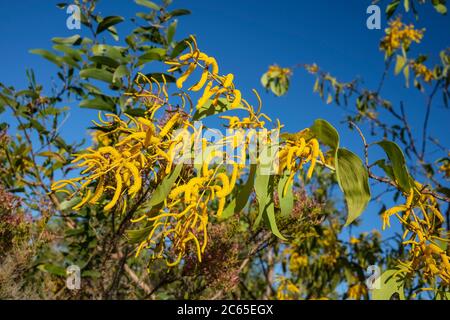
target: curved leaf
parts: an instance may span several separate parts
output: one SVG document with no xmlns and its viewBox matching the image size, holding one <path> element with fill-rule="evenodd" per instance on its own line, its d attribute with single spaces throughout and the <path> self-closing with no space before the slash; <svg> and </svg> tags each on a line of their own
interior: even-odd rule
<svg viewBox="0 0 450 320">
<path fill-rule="evenodd" d="M 224 210 L 222 214 L 222 219 L 226 219 L 233 215 L 233 214 L 238 213 L 243 210 L 247 203 L 253 190 L 255 179 L 256 168 L 257 168 L 255 164 L 251 164 L 249 174 L 246 182 L 239 190 L 237 195 L 231 201 Z"/>
<path fill-rule="evenodd" d="M 340 187 L 344 194 L 348 210 L 348 215 L 346 225 L 348 225 L 356 219 L 365 209 L 370 199 L 370 192 L 368 180 L 368 174 L 360 158 L 349 150 L 343 148 L 339 148 L 336 153 L 336 159 L 335 163 L 337 180 Z"/>
<path fill-rule="evenodd" d="M 333 150 L 337 150 L 340 141 L 339 135 L 337 131 L 328 121 L 321 119 L 317 119 L 314 123 L 310 128 L 318 139 L 324 144 L 328 146 Z"/>
<path fill-rule="evenodd" d="M 119 16 L 109 16 L 105 18 L 99 23 L 99 24 L 96 31 L 96 34 L 99 34 L 110 27 L 124 21 L 124 18 Z"/>
<path fill-rule="evenodd" d="M 291 173 L 287 171 L 286 170 L 280 179 L 278 185 L 278 194 L 280 206 L 281 216 L 289 216 L 293 209 L 294 205 L 293 182 L 293 180 L 289 181 L 289 178 Z M 285 195 L 284 192 L 285 188 L 287 188 Z M 286 184 L 289 183 L 288 187 Z"/>
<path fill-rule="evenodd" d="M 393 170 L 393 174 L 395 178 L 395 181 L 398 185 L 403 191 L 409 191 L 411 186 L 410 182 L 410 178 L 403 153 L 398 145 L 392 141 L 388 141 L 384 140 L 377 143 L 380 147 L 382 147 L 388 157 L 391 164 Z"/>
<path fill-rule="evenodd" d="M 107 70 L 94 68 L 87 68 L 89 69 L 85 69 L 81 70 L 79 74 L 81 78 L 91 78 L 109 83 L 112 83 L 113 78 L 113 74 Z"/>
<path fill-rule="evenodd" d="M 394 294 L 398 294 L 401 300 L 405 300 L 404 291 L 404 283 L 398 275 L 393 274 L 398 271 L 395 270 L 385 270 L 380 277 L 380 289 L 372 289 L 372 300 L 390 300 Z"/>
</svg>

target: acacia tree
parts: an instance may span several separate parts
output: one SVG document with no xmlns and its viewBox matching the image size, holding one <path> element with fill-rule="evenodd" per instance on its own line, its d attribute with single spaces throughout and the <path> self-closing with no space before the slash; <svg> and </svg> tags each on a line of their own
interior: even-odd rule
<svg viewBox="0 0 450 320">
<path fill-rule="evenodd" d="M 338 132 L 330 123 L 321 119 L 295 133 L 284 132 L 282 124 L 263 113 L 261 99 L 255 90 L 253 99 L 238 87 L 238 75 L 220 73 L 219 62 L 204 52 L 193 36 L 176 41 L 177 18 L 190 12 L 185 9 L 172 9 L 170 0 L 159 4 L 144 0 L 135 1 L 146 11 L 136 14 L 136 28 L 124 38 L 125 44 L 117 46 L 122 16 L 101 17 L 96 11 L 96 0 L 74 2 L 81 8 L 81 23 L 91 34 L 52 38 L 53 50 L 37 49 L 31 50 L 57 66 L 60 83 L 49 89 L 37 83 L 34 73 L 28 71 L 29 86 L 21 91 L 1 83 L 0 112 L 10 114 L 12 120 L 2 124 L 0 160 L 2 164 L 1 215 L 2 241 L 0 295 L 6 298 L 178 298 L 264 298 L 269 299 L 370 298 L 364 279 L 368 265 L 379 265 L 386 269 L 382 276 L 382 288 L 372 292 L 371 298 L 411 297 L 426 288 L 432 288 L 432 298 L 446 298 L 450 277 L 446 241 L 449 237 L 441 205 L 449 200 L 443 182 L 433 173 L 410 175 L 414 167 L 405 165 L 412 155 L 419 157 L 421 168 L 429 168 L 424 145 L 420 151 L 413 146 L 404 109 L 400 113 L 379 94 L 362 88 L 358 82 L 341 83 L 314 65 L 303 66 L 318 78 L 314 89 L 322 96 L 329 92 L 328 102 L 344 100 L 351 106 L 350 96 L 356 94 L 356 113 L 348 119 L 362 139 L 365 152 L 364 160 L 341 146 Z M 424 32 L 393 19 L 381 46 L 386 53 L 386 74 L 396 52 L 396 73 L 414 71 L 417 88 L 422 89 L 421 81 L 436 83 L 430 99 L 439 91 L 448 96 L 448 55 L 442 52 L 442 64 L 431 71 L 424 66 L 424 59 L 411 59 L 406 55 L 411 42 L 419 42 Z M 371 198 L 369 178 L 393 188 L 405 202 L 382 213 L 386 226 L 394 214 L 402 223 L 405 233 L 397 248 L 387 252 L 379 233 L 361 234 L 345 242 L 339 235 L 361 215 Z M 88 148 L 83 141 L 67 142 L 58 131 L 68 110 L 60 105 L 74 98 L 81 108 L 100 110 L 91 129 L 93 138 Z M 279 95 L 285 93 L 292 71 L 274 66 L 262 78 L 263 85 Z M 66 269 L 70 264 L 81 267 L 82 285 L 80 290 L 68 290 L 65 285 Z M 385 134 L 382 140 L 369 144 L 358 124 L 368 121 Z M 211 118 L 221 121 L 225 134 L 214 140 L 211 129 L 197 123 Z M 380 108 L 395 116 L 404 126 L 391 126 L 380 121 L 374 114 Z M 330 193 L 336 184 L 341 188 L 347 211 L 340 214 Z M 385 151 L 386 157 L 373 164 L 369 163 L 369 147 L 376 144 Z M 335 289 L 343 283 L 348 289 L 341 293 Z M 398 142 L 405 147 L 406 159 Z M 384 174 L 374 171 L 376 165 Z"/>
</svg>

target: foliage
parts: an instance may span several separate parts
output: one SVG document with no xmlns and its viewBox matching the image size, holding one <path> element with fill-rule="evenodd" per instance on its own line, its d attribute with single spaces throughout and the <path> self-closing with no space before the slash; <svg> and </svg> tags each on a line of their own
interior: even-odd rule
<svg viewBox="0 0 450 320">
<path fill-rule="evenodd" d="M 362 88 L 361 81 L 341 82 L 314 64 L 297 64 L 316 78 L 313 91 L 328 103 L 355 107 L 346 119 L 354 134 L 362 138 L 365 158 L 341 146 L 339 132 L 328 122 L 319 118 L 311 126 L 293 133 L 286 132 L 279 120 L 272 120 L 262 111 L 262 99 L 255 90 L 255 104 L 238 85 L 239 75 L 219 73 L 219 61 L 201 50 L 194 36 L 176 41 L 177 17 L 191 13 L 185 9 L 172 9 L 171 0 L 158 4 L 145 0 L 135 0 L 144 9 L 132 19 L 137 25 L 124 39 L 125 45 L 117 45 L 125 18 L 120 16 L 103 17 L 96 11 L 97 1 L 74 1 L 81 7 L 81 23 L 92 34 L 53 38 L 52 50 L 34 49 L 29 52 L 42 56 L 55 66 L 59 82 L 49 89 L 38 83 L 33 71 L 27 71 L 28 87 L 20 90 L 0 83 L 0 112 L 9 115 L 12 120 L 1 124 L 0 145 L 0 270 L 1 298 L 35 298 L 121 299 L 175 298 L 310 299 L 332 298 L 369 299 L 411 298 L 423 291 L 433 291 L 432 298 L 445 297 L 450 286 L 450 268 L 447 243 L 449 216 L 441 209 L 450 202 L 443 180 L 448 179 L 448 150 L 439 158 L 432 159 L 426 152 L 428 115 L 425 119 L 421 149 L 413 136 L 402 103 L 399 112 L 381 94 L 384 76 L 377 91 Z M 395 74 L 403 73 L 408 84 L 412 70 L 416 89 L 428 95 L 427 115 L 436 92 L 441 92 L 447 105 L 449 80 L 449 50 L 440 53 L 441 63 L 433 68 L 425 66 L 426 57 L 409 58 L 409 47 L 422 41 L 425 32 L 396 19 L 392 20 L 379 47 L 385 52 L 386 74 L 395 58 Z M 386 228 L 394 215 L 399 220 L 404 232 L 393 251 L 386 250 L 387 241 L 381 239 L 378 231 L 353 235 L 346 241 L 342 235 L 358 224 L 369 202 L 375 198 L 370 191 L 370 180 L 394 190 L 396 205 L 387 210 L 385 198 L 381 215 Z M 79 108 L 98 110 L 98 120 L 93 121 L 91 146 L 82 141 L 67 142 L 59 130 L 67 119 L 69 108 L 64 105 L 76 98 Z M 288 93 L 292 69 L 272 65 L 261 78 L 262 86 L 280 96 Z M 365 270 L 371 265 L 379 265 L 386 269 L 381 278 L 381 291 L 367 290 Z M 65 287 L 66 267 L 74 264 L 81 268 L 82 290 L 70 291 Z M 212 139 L 210 129 L 195 122 L 212 118 L 221 123 L 221 139 Z M 371 124 L 374 142 L 369 144 L 359 126 Z M 369 163 L 369 153 L 375 147 L 384 152 L 383 158 Z M 385 112 L 399 122 L 394 124 L 380 120 L 377 112 Z M 432 2 L 438 12 L 444 13 L 444 2 Z M 399 4 L 394 0 L 386 9 L 392 14 Z M 405 9 L 413 8 L 414 1 L 406 0 Z M 339 210 L 341 195 L 345 202 L 345 210 Z M 438 177 L 432 166 L 437 166 L 444 177 Z M 333 188 L 338 186 L 342 192 L 337 198 Z"/>
</svg>

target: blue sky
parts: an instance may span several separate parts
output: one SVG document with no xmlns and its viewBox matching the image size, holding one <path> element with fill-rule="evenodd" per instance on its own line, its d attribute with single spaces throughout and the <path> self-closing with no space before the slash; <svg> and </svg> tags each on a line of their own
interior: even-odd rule
<svg viewBox="0 0 450 320">
<path fill-rule="evenodd" d="M 250 98 L 252 87 L 260 90 L 264 103 L 263 110 L 273 118 L 279 118 L 288 131 L 295 131 L 310 126 L 315 119 L 324 118 L 336 126 L 341 134 L 341 144 L 361 155 L 362 148 L 359 137 L 340 122 L 344 117 L 343 111 L 335 106 L 324 104 L 317 95 L 312 93 L 314 78 L 301 70 L 296 70 L 292 78 L 290 91 L 286 96 L 278 98 L 264 92 L 260 84 L 260 78 L 270 64 L 276 63 L 283 66 L 314 62 L 341 80 L 349 81 L 357 77 L 363 78 L 368 89 L 376 89 L 384 64 L 383 54 L 377 48 L 387 20 L 382 13 L 382 30 L 367 30 L 366 25 L 366 9 L 370 1 L 353 0 L 341 1 L 318 0 L 314 1 L 271 1 L 243 0 L 215 1 L 209 0 L 174 1 L 173 7 L 190 9 L 193 15 L 180 17 L 176 37 L 181 39 L 190 34 L 196 35 L 201 49 L 218 60 L 223 73 L 235 73 L 235 84 Z M 0 1 L 0 27 L 3 45 L 0 51 L 0 82 L 20 88 L 26 85 L 25 69 L 31 68 L 35 70 L 38 82 L 49 84 L 56 69 L 46 60 L 28 53 L 29 48 L 52 48 L 50 38 L 57 36 L 69 36 L 78 32 L 66 28 L 67 13 L 54 5 L 60 1 L 29 0 L 25 1 Z M 416 24 L 427 29 L 422 45 L 414 47 L 410 55 L 437 53 L 449 45 L 450 17 L 438 15 L 430 5 L 420 6 L 420 19 Z M 403 99 L 412 124 L 413 133 L 420 132 L 425 110 L 425 97 L 417 93 L 415 89 L 404 90 L 404 78 L 394 77 L 391 71 L 382 92 L 382 96 L 392 101 L 396 107 Z M 70 141 L 89 137 L 85 130 L 96 113 L 76 108 L 76 101 L 63 104 L 72 106 L 71 117 L 62 131 Z M 449 111 L 443 107 L 442 99 L 437 97 L 431 116 L 431 131 L 441 138 L 441 144 L 450 146 L 448 131 Z M 104 15 L 120 15 L 130 19 L 141 8 L 129 0 L 102 0 L 98 10 Z M 378 205 L 371 204 L 364 214 L 366 218 L 361 230 L 380 229 L 381 224 L 377 215 Z M 118 25 L 119 32 L 129 31 L 132 26 L 130 22 Z M 430 57 L 430 65 L 437 61 L 438 55 Z M 387 0 L 380 3 L 384 11 Z M 412 19 L 412 15 L 406 15 L 407 21 Z M 82 35 L 88 31 L 81 30 Z"/>
</svg>

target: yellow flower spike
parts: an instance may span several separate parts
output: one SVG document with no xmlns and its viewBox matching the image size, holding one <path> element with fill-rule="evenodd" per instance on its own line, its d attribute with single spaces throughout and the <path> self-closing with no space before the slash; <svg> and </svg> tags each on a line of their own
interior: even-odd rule
<svg viewBox="0 0 450 320">
<path fill-rule="evenodd" d="M 197 256 L 200 263 L 202 260 L 201 252 L 201 248 L 198 240 L 196 236 L 191 232 L 188 233 L 192 236 L 192 240 L 193 239 L 196 246 L 197 252 Z"/>
<path fill-rule="evenodd" d="M 216 178 L 220 180 L 222 184 L 222 190 L 218 191 L 216 194 L 216 196 L 220 198 L 225 197 L 230 193 L 230 186 L 229 179 L 227 175 L 223 173 L 220 173 L 216 175 Z"/>
<path fill-rule="evenodd" d="M 224 208 L 226 200 L 226 198 L 224 197 L 220 197 L 218 196 L 219 201 L 218 203 L 217 216 L 219 219 L 222 215 Z"/>
<path fill-rule="evenodd" d="M 443 216 L 440 211 L 436 209 L 436 208 L 432 206 L 428 206 L 428 207 L 433 213 L 442 223 L 446 221 L 445 220 Z"/>
<path fill-rule="evenodd" d="M 168 262 L 170 261 L 166 260 L 166 265 L 169 267 L 173 267 L 177 265 L 181 262 L 182 256 L 184 253 L 183 251 L 181 254 L 180 252 L 176 260 L 172 262 Z"/>
<path fill-rule="evenodd" d="M 168 162 L 165 169 L 165 173 L 168 174 L 172 171 L 172 168 L 173 160 L 175 156 L 173 153 L 175 147 L 175 143 L 172 143 L 169 148 L 168 153 L 167 153 L 170 160 Z"/>
<path fill-rule="evenodd" d="M 296 155 L 297 157 L 301 157 L 304 150 L 306 146 L 306 142 L 304 138 L 302 137 L 300 138 L 298 143 L 300 144 L 297 149 L 296 151 Z"/>
<path fill-rule="evenodd" d="M 104 188 L 104 183 L 105 181 L 104 176 L 102 176 L 99 181 L 97 185 L 96 189 L 92 197 L 89 201 L 90 204 L 96 204 L 97 202 L 103 194 Z"/>
<path fill-rule="evenodd" d="M 121 159 L 121 155 L 120 154 L 117 150 L 110 146 L 105 146 L 107 147 L 102 147 L 98 149 L 98 152 L 101 154 L 109 154 L 114 158 L 117 160 L 117 159 Z"/>
<path fill-rule="evenodd" d="M 233 168 L 230 181 L 229 184 L 229 192 L 232 193 L 230 192 L 234 189 L 238 175 L 239 170 L 238 169 L 238 164 L 234 163 L 233 164 Z"/>
<path fill-rule="evenodd" d="M 406 206 L 406 207 L 410 208 L 412 205 L 413 200 L 414 196 L 414 192 L 413 188 L 411 188 L 407 199 Z"/>
<path fill-rule="evenodd" d="M 79 187 L 78 186 L 75 182 L 81 180 L 81 178 L 73 178 L 75 179 L 65 180 L 60 180 L 56 182 L 54 182 L 51 186 L 51 190 L 55 190 L 60 189 L 64 187 L 69 184 L 75 188 Z"/>
<path fill-rule="evenodd" d="M 168 133 L 173 127 L 176 123 L 180 117 L 180 113 L 176 112 L 164 126 L 159 133 L 160 137 L 165 137 Z"/>
<path fill-rule="evenodd" d="M 213 81 L 210 81 L 206 86 L 202 96 L 198 101 L 196 107 L 198 109 L 202 107 L 215 92 L 216 91 L 212 89 Z"/>
<path fill-rule="evenodd" d="M 297 149 L 298 148 L 292 147 L 290 147 L 288 151 L 288 152 L 286 160 L 286 165 L 288 170 L 291 171 L 292 167 L 292 158 Z"/>
<path fill-rule="evenodd" d="M 173 199 L 177 198 L 180 195 L 185 192 L 188 187 L 188 185 L 183 185 L 178 187 L 177 187 L 172 190 L 169 195 L 170 198 Z"/>
<path fill-rule="evenodd" d="M 119 172 L 116 172 L 115 179 L 116 177 L 116 187 L 112 200 L 104 207 L 104 211 L 108 211 L 112 209 L 115 205 L 119 199 L 122 189 L 122 178 Z"/>
<path fill-rule="evenodd" d="M 126 163 L 125 162 L 124 167 L 128 169 L 131 174 L 132 174 L 134 182 L 132 186 L 128 189 L 128 194 L 133 196 L 138 193 L 142 186 L 142 179 L 139 171 L 136 166 L 130 163 Z"/>
<path fill-rule="evenodd" d="M 209 74 L 207 69 L 204 69 L 202 73 L 201 77 L 198 83 L 188 89 L 191 91 L 193 91 L 195 92 L 200 90 L 205 84 L 208 79 L 208 76 Z"/>
<path fill-rule="evenodd" d="M 312 154 L 311 163 L 309 169 L 307 173 L 307 179 L 310 179 L 312 176 L 315 165 L 319 152 L 319 144 L 317 140 L 315 139 L 311 139 L 310 143 L 312 148 Z"/>
<path fill-rule="evenodd" d="M 146 132 L 138 132 L 131 134 L 116 144 L 116 147 L 118 147 L 131 142 L 132 140 L 136 140 L 141 142 L 145 140 L 147 135 Z"/>
<path fill-rule="evenodd" d="M 143 117 L 138 117 L 137 120 L 139 123 L 149 128 L 154 128 L 153 122 Z M 143 129 L 142 127 L 141 129 Z"/>
<path fill-rule="evenodd" d="M 183 86 L 183 84 L 191 74 L 192 74 L 196 67 L 196 64 L 194 63 L 190 63 L 188 68 L 176 81 L 176 85 L 178 89 L 181 89 Z"/>
<path fill-rule="evenodd" d="M 233 83 L 234 75 L 230 73 L 226 75 L 223 82 L 223 87 L 228 88 L 230 85 L 231 87 L 232 81 Z"/>
<path fill-rule="evenodd" d="M 288 188 L 291 184 L 294 179 L 295 175 L 294 171 L 289 177 L 283 189 L 283 197 L 286 196 L 286 195 Z"/>
<path fill-rule="evenodd" d="M 233 89 L 234 99 L 230 106 L 231 109 L 236 108 L 238 107 L 241 102 L 241 91 L 237 89 L 235 89 L 234 91 Z"/>
<path fill-rule="evenodd" d="M 78 210 L 80 208 L 90 199 L 91 195 L 91 190 L 89 189 L 88 188 L 86 194 L 83 198 L 80 203 L 79 203 L 71 209 L 75 210 Z"/>
<path fill-rule="evenodd" d="M 219 71 L 219 68 L 216 59 L 212 57 L 207 57 L 209 58 L 205 61 L 208 66 L 211 65 L 212 67 L 211 73 L 214 75 L 218 75 Z"/>
</svg>

